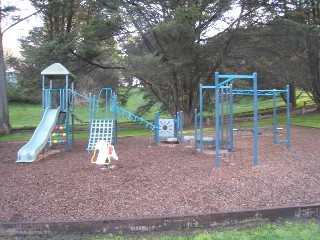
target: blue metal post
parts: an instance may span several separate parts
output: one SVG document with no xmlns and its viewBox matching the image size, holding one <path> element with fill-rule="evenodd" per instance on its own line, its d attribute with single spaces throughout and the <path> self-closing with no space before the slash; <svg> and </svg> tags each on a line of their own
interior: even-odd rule
<svg viewBox="0 0 320 240">
<path fill-rule="evenodd" d="M 290 107 L 291 109 L 290 100 L 290 89 L 289 85 L 286 86 L 287 98 L 287 121 L 286 125 L 287 123 L 286 129 L 287 127 L 287 148 L 290 148 L 291 146 L 291 142 L 290 138 L 291 134 L 290 117 Z"/>
<path fill-rule="evenodd" d="M 46 76 L 42 75 L 42 114 L 43 114 L 46 107 L 45 104 L 46 106 L 46 98 L 47 96 L 45 88 L 45 77 Z"/>
<path fill-rule="evenodd" d="M 59 103 L 62 110 L 63 112 L 64 110 L 64 104 L 65 102 L 64 97 L 65 93 L 64 89 L 55 89 L 54 92 L 54 96 L 56 96 L 56 93 L 59 93 Z"/>
<path fill-rule="evenodd" d="M 89 96 L 89 109 L 90 123 L 91 125 L 92 119 L 92 94 L 90 91 Z M 91 130 L 91 127 L 90 128 Z"/>
<path fill-rule="evenodd" d="M 74 149 L 74 130 L 75 132 L 74 125 L 74 114 L 72 116 L 72 149 Z M 74 96 L 73 92 L 74 88 L 74 81 L 72 81 L 72 86 L 71 84 L 72 89 L 72 93 L 70 93 L 72 97 L 71 105 L 72 107 L 72 112 L 74 113 Z"/>
<path fill-rule="evenodd" d="M 180 131 L 179 135 L 180 139 L 180 144 L 184 143 L 183 142 L 183 130 L 184 116 L 182 111 L 180 111 L 180 118 L 179 116 L 180 122 Z"/>
<path fill-rule="evenodd" d="M 65 82 L 65 92 L 64 96 L 65 94 L 65 103 L 66 105 L 64 110 L 66 113 L 65 127 L 66 133 L 66 150 L 70 149 L 69 148 L 70 135 L 69 120 L 69 113 L 68 98 L 69 100 L 68 93 L 68 84 L 69 82 L 68 75 L 66 75 Z"/>
<path fill-rule="evenodd" d="M 197 109 L 195 109 L 194 124 L 194 138 L 195 148 L 196 150 L 198 146 L 197 145 L 197 137 L 198 133 L 197 135 L 198 124 L 197 113 Z"/>
<path fill-rule="evenodd" d="M 44 90 L 45 94 L 44 107 L 43 105 L 44 108 L 42 110 L 42 114 L 43 114 L 45 109 L 47 108 L 48 104 L 48 103 L 50 100 L 50 98 L 48 97 L 50 94 L 49 89 L 46 89 Z"/>
<path fill-rule="evenodd" d="M 117 143 L 118 136 L 117 121 L 117 107 L 116 109 L 117 103 L 117 97 L 118 96 L 114 95 L 114 102 L 115 100 L 113 112 L 114 118 L 113 131 L 114 129 L 113 133 L 114 131 L 113 139 L 114 137 L 114 144 L 116 147 Z"/>
<path fill-rule="evenodd" d="M 202 84 L 200 84 L 200 154 L 203 154 L 203 95 Z"/>
<path fill-rule="evenodd" d="M 220 134 L 219 129 L 220 125 L 219 120 L 219 83 L 219 73 L 217 72 L 215 72 L 215 116 L 216 124 L 215 122 L 216 127 L 215 132 L 216 130 L 216 149 L 215 160 L 215 164 L 216 168 L 219 167 L 220 160 L 219 157 L 219 150 L 220 146 L 219 137 Z"/>
<path fill-rule="evenodd" d="M 273 139 L 274 143 L 277 143 L 277 118 L 276 103 L 276 94 L 274 91 L 273 96 L 273 119 L 274 117 L 273 122 Z"/>
<path fill-rule="evenodd" d="M 160 144 L 159 133 L 159 111 L 157 113 L 156 111 L 154 123 L 156 126 L 157 127 L 155 131 L 155 141 L 157 146 L 161 145 Z"/>
<path fill-rule="evenodd" d="M 229 132 L 230 140 L 229 147 L 229 151 L 233 151 L 233 91 L 232 93 L 233 89 L 233 85 L 231 84 L 230 83 L 229 94 L 229 129 L 230 127 Z"/>
<path fill-rule="evenodd" d="M 224 96 L 225 98 L 224 88 L 221 88 L 221 105 L 219 102 L 221 114 L 219 115 L 221 116 L 220 121 L 220 132 L 221 132 L 220 136 L 220 140 L 223 145 L 225 139 L 224 138 L 224 106 L 225 108 L 224 103 Z"/>
<path fill-rule="evenodd" d="M 257 73 L 255 73 L 253 74 L 254 98 L 254 165 L 257 165 L 258 163 L 258 96 L 257 92 L 258 88 L 257 77 Z"/>
<path fill-rule="evenodd" d="M 108 89 L 105 89 L 105 107 L 106 115 L 106 119 L 108 119 L 108 96 L 109 98 L 108 93 Z"/>
<path fill-rule="evenodd" d="M 50 91 L 49 98 L 49 105 L 47 107 L 51 108 L 52 106 L 52 99 L 54 94 L 52 94 L 52 80 L 50 80 L 50 84 L 49 87 Z"/>
</svg>

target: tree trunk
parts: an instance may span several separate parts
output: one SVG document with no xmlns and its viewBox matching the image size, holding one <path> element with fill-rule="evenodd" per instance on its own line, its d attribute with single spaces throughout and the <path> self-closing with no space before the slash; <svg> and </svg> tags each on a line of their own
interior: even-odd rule
<svg viewBox="0 0 320 240">
<path fill-rule="evenodd" d="M 313 36 L 311 32 L 311 34 L 307 35 L 307 40 L 306 38 L 308 55 L 310 73 L 311 77 L 311 83 L 313 100 L 314 100 L 316 104 L 318 109 L 320 109 L 320 80 L 319 51 L 319 46 L 318 48 L 319 41 L 318 36 L 314 34 Z"/>
<path fill-rule="evenodd" d="M 296 100 L 296 86 L 294 84 L 290 84 L 290 88 L 289 92 L 290 96 L 289 102 L 291 103 L 292 109 L 295 109 L 297 107 Z"/>
<path fill-rule="evenodd" d="M 290 97 L 289 101 L 291 105 L 292 108 L 295 109 L 297 105 L 296 104 L 296 99 L 297 101 L 296 94 L 296 86 L 293 84 L 289 84 L 289 93 Z M 283 93 L 280 94 L 280 95 L 282 99 L 286 104 L 287 101 L 287 94 Z"/>
<path fill-rule="evenodd" d="M 3 44 L 2 39 L 3 41 L 3 35 L 1 31 L 1 26 L 0 28 L 0 135 L 7 134 L 11 132 L 11 130 L 9 122 L 9 117 L 8 104 L 7 95 L 6 80 L 5 76 L 4 57 Z M 1 24 L 1 19 L 0 21 L 0 26 Z"/>
</svg>

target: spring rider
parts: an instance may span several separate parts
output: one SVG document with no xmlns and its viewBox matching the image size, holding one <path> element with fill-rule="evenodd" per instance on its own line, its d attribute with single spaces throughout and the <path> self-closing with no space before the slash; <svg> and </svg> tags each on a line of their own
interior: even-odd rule
<svg viewBox="0 0 320 240">
<path fill-rule="evenodd" d="M 96 143 L 93 156 L 92 155 L 91 162 L 99 165 L 106 168 L 111 167 L 111 157 L 116 160 L 118 160 L 118 157 L 115 151 L 115 150 L 114 146 L 102 140 L 100 140 L 100 141 Z M 97 149 L 99 152 L 97 158 L 95 162 L 94 160 Z"/>
</svg>

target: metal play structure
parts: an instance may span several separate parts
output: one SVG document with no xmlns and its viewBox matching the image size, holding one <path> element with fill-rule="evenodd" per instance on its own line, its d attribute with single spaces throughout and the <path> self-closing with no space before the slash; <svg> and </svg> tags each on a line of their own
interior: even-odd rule
<svg viewBox="0 0 320 240">
<path fill-rule="evenodd" d="M 258 137 L 259 133 L 258 122 L 258 96 L 266 96 L 273 97 L 273 139 L 274 143 L 285 142 L 288 148 L 290 148 L 290 105 L 289 86 L 287 85 L 285 90 L 262 90 L 258 89 L 257 73 L 253 73 L 252 75 L 222 75 L 217 72 L 215 74 L 215 86 L 206 86 L 200 85 L 200 107 L 199 111 L 200 117 L 199 123 L 200 127 L 200 133 L 199 140 L 197 139 L 198 135 L 197 131 L 198 127 L 197 118 L 198 113 L 196 109 L 195 114 L 195 147 L 198 148 L 198 144 L 199 142 L 200 153 L 204 153 L 203 145 L 207 143 L 215 145 L 215 166 L 219 168 L 220 160 L 220 149 L 225 149 L 230 152 L 234 152 L 233 141 L 233 95 L 240 95 L 253 96 L 253 111 L 254 109 L 253 116 L 254 123 L 253 132 L 253 140 L 254 146 L 253 153 L 254 157 L 253 162 L 254 166 L 258 164 Z M 211 138 L 204 138 L 203 133 L 203 93 L 205 89 L 213 89 L 215 96 L 215 139 Z M 276 96 L 283 93 L 286 94 L 286 139 L 277 139 L 277 113 Z M 232 82 L 238 79 L 246 79 L 252 82 L 252 89 L 233 89 Z"/>
<path fill-rule="evenodd" d="M 183 113 L 184 112 L 180 111 L 175 114 L 173 119 L 160 119 L 160 115 L 159 112 L 156 113 L 155 118 L 156 131 L 155 132 L 155 141 L 158 147 L 160 145 L 160 141 L 164 141 L 172 143 L 180 143 L 180 145 L 183 141 Z"/>
<path fill-rule="evenodd" d="M 145 129 L 149 129 L 154 132 L 158 129 L 158 125 L 151 123 L 136 115 L 122 108 L 117 105 L 117 95 L 113 92 L 111 88 L 102 88 L 97 96 L 90 94 L 87 96 L 82 95 L 74 90 L 74 83 L 75 79 L 74 75 L 58 62 L 51 65 L 41 72 L 42 80 L 42 119 L 32 136 L 29 142 L 18 151 L 18 157 L 16 162 L 31 162 L 35 161 L 38 154 L 47 146 L 49 147 L 53 145 L 61 144 L 65 145 L 66 150 L 70 149 L 74 147 L 74 135 L 76 115 L 75 114 L 75 96 L 83 98 L 89 103 L 89 112 L 90 136 L 88 143 L 87 152 L 94 151 L 96 143 L 103 141 L 109 144 L 117 145 L 117 135 L 118 137 L 117 123 L 118 113 L 121 116 L 145 126 Z M 102 119 L 97 117 L 97 113 L 99 104 L 103 105 L 105 109 L 105 115 Z"/>
</svg>

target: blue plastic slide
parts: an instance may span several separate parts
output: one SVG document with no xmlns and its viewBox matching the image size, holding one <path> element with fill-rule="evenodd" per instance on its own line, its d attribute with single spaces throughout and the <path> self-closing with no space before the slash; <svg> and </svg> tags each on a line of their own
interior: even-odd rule
<svg viewBox="0 0 320 240">
<path fill-rule="evenodd" d="M 58 118 L 60 111 L 60 107 L 56 108 L 58 109 L 51 109 L 47 108 L 44 113 L 41 121 L 34 133 L 29 142 L 22 147 L 18 152 L 18 158 L 17 163 L 24 162 L 31 162 L 35 161 L 37 156 L 46 145 L 54 128 Z"/>
</svg>

